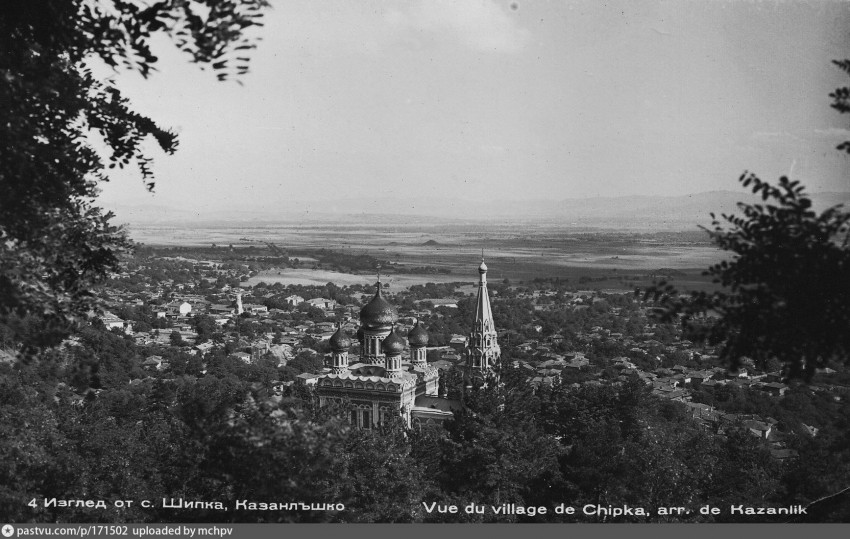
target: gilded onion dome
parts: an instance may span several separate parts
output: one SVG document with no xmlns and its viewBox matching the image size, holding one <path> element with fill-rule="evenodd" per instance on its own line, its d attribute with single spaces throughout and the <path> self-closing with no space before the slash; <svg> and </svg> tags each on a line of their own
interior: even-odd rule
<svg viewBox="0 0 850 539">
<path fill-rule="evenodd" d="M 378 282 L 377 292 L 371 301 L 360 310 L 360 321 L 362 325 L 369 329 L 374 329 L 383 326 L 389 326 L 395 323 L 397 316 L 396 312 L 392 305 L 382 297 L 381 283 Z"/>
<path fill-rule="evenodd" d="M 386 356 L 396 356 L 403 353 L 405 345 L 404 340 L 396 333 L 395 328 L 389 334 L 382 342 L 382 347 L 383 351 Z"/>
<path fill-rule="evenodd" d="M 426 347 L 429 341 L 429 335 L 422 325 L 417 321 L 416 325 L 412 328 L 407 337 L 410 346 L 415 347 Z"/>
<path fill-rule="evenodd" d="M 350 337 L 346 333 L 340 325 L 336 332 L 329 338 L 329 344 L 332 351 L 337 352 L 342 352 L 347 351 L 351 347 L 352 341 Z"/>
</svg>

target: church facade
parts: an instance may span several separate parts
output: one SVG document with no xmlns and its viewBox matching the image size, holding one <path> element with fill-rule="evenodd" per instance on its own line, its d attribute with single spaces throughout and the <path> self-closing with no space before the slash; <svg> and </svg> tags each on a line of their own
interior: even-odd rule
<svg viewBox="0 0 850 539">
<path fill-rule="evenodd" d="M 360 325 L 357 335 L 360 345 L 360 356 L 353 361 L 348 357 L 353 340 L 340 327 L 330 339 L 331 365 L 316 381 L 315 390 L 321 407 L 334 402 L 348 402 L 351 406 L 351 423 L 362 428 L 373 428 L 389 419 L 389 414 L 400 415 L 407 425 L 439 423 L 452 416 L 452 411 L 460 409 L 460 402 L 439 395 L 439 370 L 426 362 L 426 355 L 429 338 L 427 331 L 418 321 L 405 339 L 398 334 L 395 327 L 398 316 L 396 310 L 384 296 L 379 277 L 376 294 L 360 311 Z M 465 380 L 486 380 L 500 356 L 486 284 L 487 267 L 482 260 L 479 270 L 479 286 L 475 318 L 465 352 Z"/>
</svg>

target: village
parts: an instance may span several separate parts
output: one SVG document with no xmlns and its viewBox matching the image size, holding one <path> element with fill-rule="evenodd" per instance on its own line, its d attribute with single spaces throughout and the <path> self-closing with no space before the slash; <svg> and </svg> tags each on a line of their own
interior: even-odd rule
<svg viewBox="0 0 850 539">
<path fill-rule="evenodd" d="M 801 422 L 795 426 L 764 413 L 732 412 L 723 403 L 733 398 L 750 398 L 762 403 L 781 401 L 792 388 L 784 383 L 778 365 L 762 370 L 746 358 L 741 369 L 730 373 L 718 360 L 716 348 L 685 339 L 679 326 L 655 323 L 650 314 L 651 307 L 632 291 L 574 288 L 568 281 L 538 279 L 530 283 L 492 283 L 491 289 L 494 317 L 505 368 L 519 369 L 531 386 L 539 390 L 565 384 L 574 386 L 620 384 L 634 378 L 651 387 L 653 396 L 683 408 L 701 427 L 720 437 L 731 427 L 742 427 L 762 441 L 776 460 L 792 459 L 798 454 L 787 442 L 796 435 L 817 436 L 818 427 Z M 134 260 L 130 270 L 115 275 L 101 293 L 108 310 L 97 317 L 106 329 L 133 341 L 143 353 L 139 360 L 147 378 L 167 379 L 174 374 L 164 351 L 176 349 L 197 359 L 197 375 L 205 374 L 205 358 L 215 350 L 250 365 L 260 362 L 278 368 L 274 399 L 295 385 L 310 390 L 322 374 L 330 371 L 329 339 L 340 328 L 353 339 L 356 352 L 357 312 L 372 297 L 374 277 L 364 272 L 362 285 L 338 287 L 330 283 L 324 286 L 248 284 L 244 282 L 258 271 L 252 264 L 200 259 L 186 256 L 150 256 Z M 404 336 L 420 321 L 431 333 L 427 360 L 443 374 L 462 368 L 475 279 L 471 273 L 468 282 L 424 285 L 386 291 L 400 312 L 396 330 Z M 839 401 L 850 396 L 850 388 L 836 380 L 834 369 L 825 369 L 811 385 L 796 390 L 820 393 Z"/>
</svg>

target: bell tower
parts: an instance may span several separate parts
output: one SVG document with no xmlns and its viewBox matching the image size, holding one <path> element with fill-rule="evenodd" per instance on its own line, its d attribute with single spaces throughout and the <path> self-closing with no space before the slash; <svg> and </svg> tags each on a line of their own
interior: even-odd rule
<svg viewBox="0 0 850 539">
<path fill-rule="evenodd" d="M 469 387 L 474 379 L 482 381 L 494 373 L 494 368 L 498 365 L 501 355 L 489 300 L 486 276 L 488 269 L 484 261 L 483 250 L 482 257 L 478 270 L 480 276 L 475 317 L 465 351 L 466 377 L 466 382 Z"/>
</svg>

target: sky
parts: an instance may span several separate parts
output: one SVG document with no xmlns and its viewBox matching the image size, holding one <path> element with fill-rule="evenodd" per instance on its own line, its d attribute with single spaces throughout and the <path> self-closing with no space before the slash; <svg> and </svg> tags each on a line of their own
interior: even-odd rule
<svg viewBox="0 0 850 539">
<path fill-rule="evenodd" d="M 850 2 L 759 1 L 407 0 L 272 0 L 258 48 L 251 53 L 251 72 L 238 83 L 217 82 L 213 73 L 201 70 L 164 39 L 157 42 L 158 72 L 146 80 L 131 72 L 109 73 L 139 111 L 180 134 L 177 154 L 168 157 L 151 145 L 157 182 L 155 194 L 148 194 L 132 169 L 118 174 L 101 191 L 102 204 L 146 204 L 189 207 L 201 210 L 288 208 L 306 201 L 374 200 L 376 206 L 395 198 L 414 208 L 417 199 L 453 199 L 477 202 L 647 195 L 677 195 L 740 188 L 736 179 L 747 169 L 773 181 L 783 174 L 802 181 L 810 191 L 850 191 L 850 159 L 833 148 L 850 136 L 850 117 L 830 109 L 828 93 L 850 81 L 830 60 L 850 57 Z"/>
</svg>

